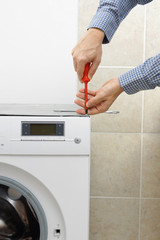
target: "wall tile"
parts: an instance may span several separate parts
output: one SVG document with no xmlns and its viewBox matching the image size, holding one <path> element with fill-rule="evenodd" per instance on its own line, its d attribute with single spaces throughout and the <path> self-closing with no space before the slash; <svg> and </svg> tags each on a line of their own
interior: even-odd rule
<svg viewBox="0 0 160 240">
<path fill-rule="evenodd" d="M 160 97 L 160 89 L 158 88 L 156 88 L 156 89 L 148 91 L 145 91 L 144 104 L 144 132 L 148 132 L 149 133 L 151 132 L 156 133 L 160 133 Z"/>
<path fill-rule="evenodd" d="M 138 237 L 139 223 L 139 204 L 140 182 L 141 136 L 142 104 L 142 92 L 134 95 L 129 95 L 122 93 L 113 104 L 109 110 L 120 110 L 118 115 L 100 114 L 91 117 L 92 121 L 92 145 L 91 168 L 91 199 L 90 240 L 139 240 L 159 240 L 160 232 L 160 149 L 160 97 L 159 88 L 144 92 L 144 120 L 143 125 L 144 129 L 143 140 L 142 184 L 142 197 L 151 199 L 142 199 L 141 232 L 140 238 Z M 107 68 L 99 68 L 91 82 L 89 84 L 89 88 L 96 90 L 102 86 L 106 81 L 114 77 L 117 77 L 130 69 L 124 66 L 136 66 L 143 62 L 143 53 L 145 6 L 136 6 L 121 24 L 119 28 L 116 32 L 110 44 L 103 45 L 103 53 L 101 65 Z M 160 38 L 159 22 L 160 0 L 155 0 L 146 5 L 146 59 L 160 52 L 159 38 Z M 79 0 L 79 38 L 85 34 L 89 23 L 95 13 L 98 6 L 99 0 Z M 117 66 L 122 66 L 122 68 L 114 68 Z M 129 200 L 124 198 L 129 196 Z M 82 87 L 81 83 L 78 88 Z"/>
<path fill-rule="evenodd" d="M 109 110 L 117 110 L 121 113 L 117 114 L 106 114 L 106 113 L 93 116 L 92 117 L 92 131 L 97 132 L 140 132 L 141 130 L 141 123 L 142 101 L 142 93 L 140 92 L 136 94 L 132 95 L 129 95 L 124 92 L 119 96 L 110 108 Z M 95 74 L 93 78 L 89 83 L 88 85 L 89 89 L 96 90 L 97 90 L 108 80 L 112 78 L 117 77 L 121 74 L 122 74 L 128 71 L 130 69 L 108 68 L 99 68 Z M 84 87 L 80 82 L 78 86 L 78 87 L 82 88 Z"/>
<path fill-rule="evenodd" d="M 124 92 L 119 96 L 110 108 L 109 110 L 117 110 L 121 113 L 114 115 L 105 114 L 107 113 L 97 115 L 92 117 L 92 131 L 101 132 L 140 132 L 141 130 L 141 121 L 142 99 L 142 93 L 140 93 L 133 95 L 128 95 Z M 101 69 L 100 67 L 92 80 L 89 84 L 90 88 L 94 90 L 98 89 L 99 88 L 108 80 L 114 77 L 118 77 L 121 73 L 122 74 L 130 69 Z"/>
<path fill-rule="evenodd" d="M 99 0 L 80 0 L 79 3 L 79 20 L 78 18 L 79 26 L 80 26 L 79 29 L 79 38 L 83 37 L 83 36 L 86 32 L 89 24 L 92 18 L 96 12 L 97 8 L 99 4 Z"/>
<path fill-rule="evenodd" d="M 159 53 L 160 53 L 160 46 L 159 42 L 160 36 L 159 17 L 160 11 L 160 4 L 159 0 L 155 0 L 148 4 L 147 7 L 147 15 L 146 32 L 146 59 Z"/>
<path fill-rule="evenodd" d="M 141 228 L 141 240 L 159 240 L 160 238 L 160 199 L 143 199 L 142 202 L 142 211 Z"/>
<path fill-rule="evenodd" d="M 116 199 L 91 199 L 91 206 L 90 223 L 91 221 L 90 228 L 90 240 L 99 240 L 97 239 L 104 240 L 134 240 L 138 239 L 138 200 Z"/>
<path fill-rule="evenodd" d="M 101 65 L 109 65 L 109 66 L 113 65 L 118 66 L 116 65 L 123 66 L 136 66 L 142 63 L 143 59 L 143 34 L 144 10 L 144 6 L 136 6 L 129 14 L 126 18 L 121 24 L 113 37 L 111 43 L 103 46 L 103 54 L 102 61 Z"/>
<path fill-rule="evenodd" d="M 144 134 L 143 141 L 143 164 L 142 169 L 143 173 L 142 184 L 142 196 L 145 197 L 156 198 L 160 198 L 160 134 Z"/>
<path fill-rule="evenodd" d="M 136 6 L 121 24 L 115 34 L 110 44 L 103 45 L 103 55 L 101 65 L 105 65 L 112 66 L 112 65 L 119 66 L 135 66 L 142 63 L 143 57 L 143 33 L 144 11 L 144 7 L 140 6 Z M 79 23 L 81 27 L 79 29 L 79 39 L 84 35 L 89 24 L 97 9 L 99 1 L 91 0 L 81 0 L 79 6 Z"/>
<path fill-rule="evenodd" d="M 91 166 L 91 196 L 100 196 L 123 197 L 138 197 L 139 195 L 140 179 L 139 181 L 140 163 L 140 134 L 104 134 L 92 133 L 92 150 L 91 157 L 92 155 Z"/>
</svg>

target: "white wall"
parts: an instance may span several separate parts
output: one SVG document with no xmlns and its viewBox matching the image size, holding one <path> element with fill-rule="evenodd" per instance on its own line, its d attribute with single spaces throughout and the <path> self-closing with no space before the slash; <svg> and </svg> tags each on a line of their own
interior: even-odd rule
<svg viewBox="0 0 160 240">
<path fill-rule="evenodd" d="M 75 97 L 76 91 L 76 75 L 74 71 L 72 62 L 71 51 L 77 41 L 78 11 L 78 5 L 77 0 L 67 0 L 63 1 L 53 0 L 0 0 L 0 103 L 72 103 Z"/>
</svg>

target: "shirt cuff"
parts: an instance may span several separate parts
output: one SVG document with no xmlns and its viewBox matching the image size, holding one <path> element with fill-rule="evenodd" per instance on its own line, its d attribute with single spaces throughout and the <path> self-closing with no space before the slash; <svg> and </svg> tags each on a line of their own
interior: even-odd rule
<svg viewBox="0 0 160 240">
<path fill-rule="evenodd" d="M 115 16 L 111 13 L 106 11 L 100 11 L 96 13 L 96 14 L 93 18 L 89 25 L 88 29 L 91 28 L 96 28 L 100 29 L 105 33 L 105 37 L 103 41 L 103 43 L 109 43 L 112 38 L 112 37 L 117 29 L 119 25 L 116 20 Z"/>
<path fill-rule="evenodd" d="M 133 94 L 143 90 L 154 89 L 156 87 L 155 84 L 149 84 L 147 80 L 147 77 L 142 70 L 141 65 L 131 70 L 126 73 L 119 76 L 119 80 L 120 84 L 124 91 L 128 94 Z"/>
</svg>

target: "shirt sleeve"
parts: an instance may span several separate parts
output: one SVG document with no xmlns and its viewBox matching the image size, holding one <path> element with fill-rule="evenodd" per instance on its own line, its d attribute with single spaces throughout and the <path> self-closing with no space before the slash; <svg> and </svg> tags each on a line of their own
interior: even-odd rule
<svg viewBox="0 0 160 240">
<path fill-rule="evenodd" d="M 150 58 L 147 60 L 141 65 L 119 76 L 119 80 L 120 84 L 124 91 L 128 94 L 133 94 L 138 92 L 139 91 L 144 90 L 153 89 L 158 86 L 160 87 L 160 54 Z"/>
<path fill-rule="evenodd" d="M 146 4 L 152 1 L 153 0 L 100 0 L 99 6 L 96 13 L 91 22 L 88 28 L 98 28 L 102 30 L 105 34 L 105 37 L 103 43 L 109 43 L 112 38 L 115 32 L 122 21 L 127 15 L 131 10 L 134 7 L 138 4 Z"/>
</svg>

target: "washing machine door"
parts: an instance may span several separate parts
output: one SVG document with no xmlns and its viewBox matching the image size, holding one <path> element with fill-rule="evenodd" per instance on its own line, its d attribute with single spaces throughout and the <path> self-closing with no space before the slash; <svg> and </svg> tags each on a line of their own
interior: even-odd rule
<svg viewBox="0 0 160 240">
<path fill-rule="evenodd" d="M 10 179 L 4 178 L 6 179 L 0 179 L 0 240 L 37 240 L 41 239 L 40 236 L 40 224 L 39 217 L 45 219 L 43 215 L 43 212 L 40 206 L 37 209 L 37 199 L 34 205 L 35 200 L 31 193 L 27 191 L 19 184 L 14 182 Z M 44 230 L 45 234 L 42 239 L 47 239 L 47 234 Z M 45 221 L 43 225 L 45 226 Z"/>
</svg>

